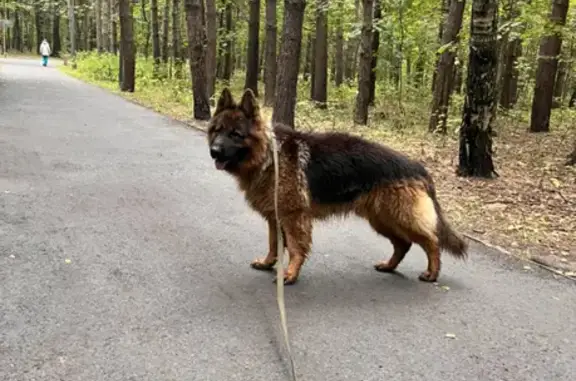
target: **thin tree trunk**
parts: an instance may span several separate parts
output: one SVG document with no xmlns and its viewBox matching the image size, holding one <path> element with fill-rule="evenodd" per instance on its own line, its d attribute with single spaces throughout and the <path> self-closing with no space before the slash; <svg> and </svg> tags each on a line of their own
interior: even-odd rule
<svg viewBox="0 0 576 381">
<path fill-rule="evenodd" d="M 118 32 L 118 19 L 117 8 L 118 2 L 116 1 L 114 5 L 115 11 L 113 12 L 112 23 L 112 50 L 115 55 L 118 54 L 119 49 Z"/>
<path fill-rule="evenodd" d="M 558 63 L 558 57 L 561 51 L 562 40 L 559 34 L 553 33 L 542 38 L 539 51 L 538 64 L 536 75 L 536 80 L 532 105 L 530 129 L 531 132 L 548 132 L 552 105 L 554 86 Z M 550 16 L 550 22 L 555 25 L 560 26 L 564 26 L 566 22 L 566 18 L 569 4 L 569 0 L 552 0 L 552 10 Z"/>
<path fill-rule="evenodd" d="M 121 75 L 120 90 L 126 92 L 134 92 L 135 88 L 135 50 L 133 24 L 133 20 L 131 0 L 119 0 L 120 35 L 121 44 Z"/>
<path fill-rule="evenodd" d="M 370 93 L 370 79 L 371 59 L 373 28 L 373 0 L 362 0 L 363 8 L 363 20 L 361 36 L 361 44 L 359 69 L 358 92 L 356 98 L 356 103 L 354 113 L 354 122 L 362 125 L 366 125 L 368 120 L 368 113 Z"/>
<path fill-rule="evenodd" d="M 103 0 L 104 2 L 103 6 L 102 19 L 102 47 L 105 52 L 110 52 L 111 50 L 110 42 L 111 42 L 110 34 L 111 26 L 110 20 L 111 16 L 111 9 L 109 0 Z"/>
<path fill-rule="evenodd" d="M 316 40 L 314 35 L 311 40 L 310 54 L 309 58 L 310 78 L 310 97 L 312 100 L 314 89 L 316 70 Z"/>
<path fill-rule="evenodd" d="M 265 97 L 264 102 L 265 106 L 273 106 L 276 86 L 277 64 L 277 54 L 276 50 L 277 32 L 277 16 L 276 12 L 277 4 L 276 0 L 266 0 L 266 52 L 265 81 Z"/>
<path fill-rule="evenodd" d="M 314 80 L 312 84 L 312 90 L 311 99 L 316 103 L 319 108 L 326 108 L 327 94 L 328 68 L 328 19 L 327 15 L 328 7 L 328 0 L 316 0 L 317 7 L 316 12 L 316 23 L 314 69 Z"/>
<path fill-rule="evenodd" d="M 69 31 L 69 36 L 70 52 L 72 64 L 72 68 L 76 70 L 76 63 L 75 59 L 76 55 L 76 43 L 75 12 L 74 8 L 75 6 L 75 0 L 68 0 L 68 9 Z"/>
<path fill-rule="evenodd" d="M 60 2 L 56 1 L 54 4 L 53 14 L 52 37 L 52 55 L 56 57 L 60 56 L 61 47 L 60 24 Z"/>
<path fill-rule="evenodd" d="M 22 31 L 19 13 L 18 11 L 15 11 L 14 18 L 14 23 L 13 27 L 14 31 L 12 38 L 13 38 L 13 42 L 12 44 L 14 48 L 18 51 L 23 52 Z"/>
<path fill-rule="evenodd" d="M 470 33 L 469 61 L 467 85 L 462 124 L 460 130 L 460 141 L 458 175 L 490 178 L 496 174 L 492 157 L 492 126 L 494 119 L 496 96 L 496 77 L 498 54 L 496 42 L 497 32 L 498 8 L 497 0 L 473 0 Z"/>
<path fill-rule="evenodd" d="M 162 41 L 162 50 L 161 48 L 162 54 L 161 59 L 164 64 L 168 64 L 169 50 L 169 30 L 170 8 L 170 1 L 166 0 L 165 3 L 163 13 Z"/>
<path fill-rule="evenodd" d="M 308 32 L 307 36 L 306 41 L 306 48 L 304 56 L 303 77 L 304 82 L 306 82 L 310 79 L 311 75 L 312 48 L 313 42 L 312 34 Z"/>
<path fill-rule="evenodd" d="M 206 64 L 207 76 L 207 85 L 208 97 L 212 97 L 215 88 L 216 78 L 216 69 L 217 47 L 217 13 L 215 0 L 206 0 L 206 22 L 207 44 Z"/>
<path fill-rule="evenodd" d="M 378 54 L 380 39 L 380 33 L 376 28 L 373 33 L 372 41 L 371 54 L 371 65 L 370 78 L 369 101 L 369 105 L 374 105 L 375 99 L 376 77 L 376 73 L 378 58 Z M 374 0 L 374 23 L 378 22 L 382 17 L 382 13 L 381 0 Z"/>
<path fill-rule="evenodd" d="M 102 26 L 103 28 L 102 19 L 102 0 L 96 0 L 95 8 L 96 8 L 95 16 L 96 18 L 96 45 L 98 53 L 102 53 L 103 51 L 103 35 Z"/>
<path fill-rule="evenodd" d="M 505 109 L 509 109 L 513 108 L 517 101 L 519 71 L 517 66 L 517 62 L 522 52 L 522 42 L 519 36 L 515 37 L 509 41 L 504 58 L 505 62 L 503 62 L 504 68 L 504 72 L 502 76 L 502 87 L 500 95 L 500 106 Z"/>
<path fill-rule="evenodd" d="M 273 120 L 274 122 L 288 125 L 294 128 L 295 110 L 297 91 L 297 85 L 300 62 L 302 31 L 306 1 L 304 0 L 284 0 L 285 7 L 284 14 L 284 21 L 280 52 L 278 59 L 278 70 L 276 91 L 274 103 Z"/>
<path fill-rule="evenodd" d="M 150 23 L 147 16 L 146 5 L 146 0 L 139 0 L 141 4 L 141 13 L 142 19 L 144 22 L 146 26 L 145 36 L 144 51 L 144 56 L 147 60 L 149 56 L 149 49 L 151 34 L 151 28 Z"/>
<path fill-rule="evenodd" d="M 568 58 L 568 54 L 561 54 L 561 60 L 558 64 L 558 69 L 554 86 L 552 108 L 557 108 L 561 107 L 564 96 L 567 78 L 568 76 L 569 66 L 566 60 Z"/>
<path fill-rule="evenodd" d="M 345 56 L 346 54 L 346 63 L 344 75 L 346 81 L 350 82 L 354 80 L 356 73 L 357 57 L 359 49 L 359 37 L 354 37 L 349 39 L 346 45 Z M 354 0 L 355 8 L 355 22 L 361 22 L 360 13 L 360 0 Z"/>
<path fill-rule="evenodd" d="M 173 0 L 172 5 L 172 56 L 174 63 L 174 72 L 176 78 L 181 78 L 182 70 L 181 47 L 180 18 L 180 0 Z"/>
<path fill-rule="evenodd" d="M 258 74 L 259 70 L 258 66 L 259 60 L 259 28 L 260 6 L 260 0 L 250 0 L 249 32 L 247 55 L 247 65 L 245 85 L 245 89 L 251 89 L 256 97 L 258 97 Z"/>
<path fill-rule="evenodd" d="M 445 23 L 446 24 L 449 17 L 450 8 L 450 4 L 452 0 L 442 0 L 442 14 L 441 21 L 439 25 L 438 36 L 438 41 L 442 47 L 442 44 L 445 27 Z M 433 71 L 432 82 L 432 93 L 434 94 L 436 87 L 436 80 L 438 72 L 438 68 L 440 64 L 441 55 L 438 53 L 436 53 L 437 57 L 435 70 Z"/>
<path fill-rule="evenodd" d="M 343 18 L 343 9 L 344 1 L 340 0 L 338 2 L 338 16 L 336 30 L 335 55 L 335 84 L 338 88 L 343 83 L 344 75 L 344 41 Z"/>
<path fill-rule="evenodd" d="M 151 0 L 151 10 L 152 32 L 152 45 L 154 64 L 155 70 L 158 70 L 159 64 L 160 66 L 161 57 L 159 27 L 158 4 L 158 0 Z"/>
<path fill-rule="evenodd" d="M 234 48 L 232 33 L 233 28 L 232 9 L 232 4 L 229 2 L 227 2 L 225 8 L 225 14 L 226 22 L 225 20 L 226 38 L 227 38 L 226 43 L 224 63 L 223 78 L 228 84 L 232 76 L 233 64 L 233 46 Z"/>
<path fill-rule="evenodd" d="M 465 6 L 465 0 L 452 0 L 449 5 L 449 9 L 442 34 L 441 45 L 444 50 L 441 54 L 437 62 L 436 77 L 434 83 L 433 96 L 429 126 L 429 131 L 432 132 L 438 131 L 446 135 L 446 123 L 451 94 L 454 80 L 454 63 L 456 55 L 456 50 L 459 40 L 458 36 L 462 25 L 463 14 Z"/>
<path fill-rule="evenodd" d="M 209 120 L 211 116 L 207 89 L 206 64 L 206 41 L 204 13 L 202 0 L 185 0 L 185 5 L 188 35 L 189 56 L 190 60 L 189 62 L 192 80 L 192 86 L 194 105 L 194 119 L 199 120 Z"/>
</svg>

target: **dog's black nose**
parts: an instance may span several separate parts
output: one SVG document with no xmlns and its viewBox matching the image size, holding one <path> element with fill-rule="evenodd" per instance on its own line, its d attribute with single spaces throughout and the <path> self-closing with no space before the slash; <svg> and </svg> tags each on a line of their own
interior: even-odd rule
<svg viewBox="0 0 576 381">
<path fill-rule="evenodd" d="M 211 147 L 210 148 L 210 154 L 213 159 L 215 159 L 219 157 L 222 153 L 222 147 L 220 146 L 213 146 Z"/>
</svg>

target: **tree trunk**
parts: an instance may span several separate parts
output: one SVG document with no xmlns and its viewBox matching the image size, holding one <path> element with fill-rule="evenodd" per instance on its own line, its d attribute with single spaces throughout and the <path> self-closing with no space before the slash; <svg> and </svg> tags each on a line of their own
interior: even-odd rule
<svg viewBox="0 0 576 381">
<path fill-rule="evenodd" d="M 562 42 L 560 34 L 553 33 L 542 38 L 539 51 L 538 64 L 535 87 L 532 105 L 530 131 L 533 132 L 548 132 L 553 96 L 555 78 L 558 64 L 558 57 L 561 51 L 561 44 Z M 552 10 L 550 16 L 550 22 L 555 25 L 560 26 L 564 26 L 566 22 L 566 18 L 569 4 L 569 0 L 552 0 Z"/>
<path fill-rule="evenodd" d="M 446 123 L 451 94 L 454 81 L 454 74 L 455 70 L 454 65 L 456 54 L 456 50 L 459 40 L 458 36 L 462 25 L 463 14 L 465 6 L 465 0 L 452 0 L 449 4 L 449 10 L 442 33 L 441 45 L 444 50 L 437 61 L 436 76 L 434 83 L 433 96 L 431 111 L 431 116 L 429 122 L 429 131 L 432 132 L 438 131 L 446 135 Z"/>
<path fill-rule="evenodd" d="M 561 60 L 558 64 L 558 69 L 554 86 L 552 108 L 557 108 L 561 107 L 564 96 L 567 78 L 568 76 L 569 66 L 566 60 L 569 56 L 566 54 L 562 54 Z"/>
<path fill-rule="evenodd" d="M 206 39 L 202 0 L 185 0 L 185 5 L 188 35 L 189 56 L 190 58 L 189 63 L 193 86 L 192 86 L 194 105 L 194 119 L 199 120 L 209 120 L 211 116 L 207 87 L 206 54 Z"/>
<path fill-rule="evenodd" d="M 504 58 L 505 62 L 503 62 L 504 70 L 502 77 L 502 89 L 500 95 L 500 104 L 503 109 L 512 109 L 517 101 L 519 71 L 517 67 L 517 62 L 522 52 L 522 42 L 519 36 L 509 41 Z"/>
<path fill-rule="evenodd" d="M 344 74 L 345 80 L 349 82 L 353 81 L 356 75 L 356 69 L 359 47 L 359 37 L 353 37 L 347 41 L 345 53 L 346 57 L 346 64 Z M 360 0 L 354 0 L 355 8 L 355 21 L 359 23 L 362 21 L 360 17 Z"/>
<path fill-rule="evenodd" d="M 517 98 L 518 81 L 519 73 L 517 66 L 517 62 L 522 52 L 522 46 L 521 35 L 526 28 L 523 24 L 517 31 L 507 31 L 505 35 L 506 45 L 502 41 L 501 54 L 500 71 L 498 76 L 499 84 L 499 102 L 501 107 L 505 109 L 510 109 L 515 105 Z M 507 13 L 507 19 L 513 22 L 519 17 L 520 13 L 519 5 L 515 2 L 518 0 L 508 0 L 504 8 Z M 509 29 L 514 29 L 510 25 Z"/>
<path fill-rule="evenodd" d="M 170 7 L 170 1 L 166 0 L 165 3 L 163 13 L 162 39 L 162 50 L 161 48 L 162 54 L 161 59 L 164 64 L 168 64 L 169 50 L 169 29 Z"/>
<path fill-rule="evenodd" d="M 34 18 L 36 38 L 36 46 L 40 44 L 44 36 L 43 35 L 43 25 L 45 16 L 43 11 L 41 2 L 39 0 L 35 0 L 34 3 Z"/>
<path fill-rule="evenodd" d="M 126 92 L 134 92 L 135 88 L 135 50 L 133 24 L 133 20 L 131 0 L 119 0 L 120 35 L 121 57 L 121 75 L 120 90 Z"/>
<path fill-rule="evenodd" d="M 361 37 L 360 59 L 359 66 L 358 92 L 356 98 L 356 103 L 354 113 L 354 122 L 358 124 L 366 125 L 368 120 L 368 112 L 370 93 L 370 83 L 371 59 L 373 28 L 373 0 L 362 0 L 363 8 L 363 19 Z"/>
<path fill-rule="evenodd" d="M 496 95 L 496 77 L 498 53 L 496 44 L 497 34 L 498 5 L 496 0 L 473 0 L 470 30 L 469 62 L 466 94 L 463 112 L 463 118 L 460 130 L 460 141 L 458 175 L 490 178 L 496 174 L 492 158 L 492 126 L 494 118 Z"/>
<path fill-rule="evenodd" d="M 111 9 L 109 0 L 103 0 L 104 2 L 103 6 L 102 21 L 102 46 L 104 51 L 109 52 L 112 50 L 110 45 L 111 39 L 110 33 L 111 25 Z"/>
<path fill-rule="evenodd" d="M 114 11 L 112 21 L 112 50 L 115 55 L 118 54 L 119 49 L 118 32 L 118 16 L 116 11 Z M 116 8 L 117 3 L 116 2 L 115 7 Z"/>
<path fill-rule="evenodd" d="M 232 8 L 232 4 L 226 1 L 225 12 L 226 46 L 225 50 L 224 63 L 223 78 L 228 84 L 232 76 L 233 54 L 233 46 L 234 48 L 232 33 L 233 29 Z"/>
<path fill-rule="evenodd" d="M 180 0 L 173 0 L 172 5 L 172 56 L 174 63 L 174 72 L 176 78 L 180 78 L 182 72 L 181 45 L 180 20 Z"/>
<path fill-rule="evenodd" d="M 116 54 L 115 48 L 115 44 L 116 40 L 114 33 L 115 33 L 114 26 L 116 15 L 114 0 L 107 0 L 109 17 L 108 22 L 108 31 L 109 35 L 108 38 L 108 42 L 109 52 Z"/>
<path fill-rule="evenodd" d="M 143 20 L 146 27 L 145 35 L 144 50 L 144 56 L 147 60 L 149 56 L 149 49 L 151 33 L 151 28 L 150 23 L 147 16 L 146 5 L 146 1 L 144 0 L 139 0 L 141 4 L 141 12 L 142 20 Z"/>
<path fill-rule="evenodd" d="M 445 28 L 445 24 L 448 23 L 450 7 L 451 0 L 442 0 L 442 15 L 441 20 L 439 25 L 438 36 L 438 41 L 442 47 L 443 43 L 442 42 Z M 436 86 L 436 80 L 438 72 L 439 62 L 441 58 L 437 52 L 436 54 L 437 57 L 436 62 L 436 68 L 433 72 L 432 81 L 432 93 L 434 93 Z"/>
<path fill-rule="evenodd" d="M 336 31 L 335 54 L 335 84 L 338 88 L 343 83 L 344 75 L 344 41 L 343 18 L 343 9 L 344 1 L 340 0 L 338 4 L 339 10 L 338 9 L 339 15 L 337 21 Z"/>
<path fill-rule="evenodd" d="M 22 30 L 20 20 L 19 12 L 15 10 L 14 18 L 13 33 L 13 37 L 12 35 L 13 40 L 12 45 L 14 49 L 21 52 L 23 51 L 22 34 Z"/>
<path fill-rule="evenodd" d="M 56 1 L 54 4 L 53 14 L 52 37 L 52 55 L 56 57 L 60 56 L 61 47 L 60 24 L 60 2 Z"/>
<path fill-rule="evenodd" d="M 380 40 L 380 33 L 376 28 L 373 33 L 372 41 L 371 54 L 371 65 L 370 78 L 369 101 L 369 105 L 374 105 L 375 100 L 376 74 L 377 65 L 378 57 L 378 52 Z M 381 0 L 374 0 L 374 23 L 378 22 L 382 17 Z"/>
<path fill-rule="evenodd" d="M 277 34 L 277 11 L 276 13 L 277 4 L 276 0 L 266 0 L 266 55 L 265 78 L 265 95 L 264 104 L 269 107 L 273 106 L 276 86 L 277 64 L 277 54 L 276 50 Z"/>
<path fill-rule="evenodd" d="M 216 4 L 215 0 L 206 0 L 206 22 L 207 44 L 206 64 L 207 76 L 207 85 L 208 97 L 212 97 L 214 93 L 216 78 L 216 69 L 217 47 L 217 17 Z"/>
<path fill-rule="evenodd" d="M 312 84 L 313 90 L 310 98 L 321 108 L 326 108 L 327 95 L 328 55 L 328 20 L 327 16 L 328 6 L 328 0 L 316 0 L 317 7 L 316 12 L 315 56 L 314 57 L 314 80 Z"/>
<path fill-rule="evenodd" d="M 309 67 L 310 69 L 310 98 L 312 98 L 314 90 L 315 79 L 316 71 L 316 41 L 315 36 L 311 38 L 310 43 Z"/>
<path fill-rule="evenodd" d="M 249 30 L 247 56 L 247 66 L 244 89 L 251 89 L 256 97 L 258 97 L 258 78 L 259 66 L 258 68 L 259 60 L 259 28 L 260 6 L 260 0 L 250 0 Z"/>
<path fill-rule="evenodd" d="M 284 20 L 280 52 L 278 59 L 278 69 L 276 93 L 274 102 L 273 121 L 278 123 L 282 123 L 290 126 L 294 128 L 295 110 L 297 91 L 297 85 L 300 62 L 303 20 L 306 4 L 306 0 L 284 0 L 285 7 L 284 14 Z"/>
<path fill-rule="evenodd" d="M 102 53 L 103 51 L 103 42 L 102 37 L 103 39 L 102 22 L 102 0 L 96 0 L 95 8 L 96 28 L 96 45 L 98 53 Z"/>
<path fill-rule="evenodd" d="M 75 69 L 76 67 L 75 59 L 76 55 L 76 32 L 75 21 L 74 0 L 68 0 L 68 9 L 69 31 L 69 35 L 70 53 L 72 60 L 72 68 Z"/>
<path fill-rule="evenodd" d="M 576 88 L 574 88 L 572 92 L 572 94 L 569 103 L 569 107 L 573 108 L 576 107 Z"/>
<path fill-rule="evenodd" d="M 161 57 L 159 27 L 158 4 L 158 0 L 151 0 L 151 11 L 152 33 L 152 45 L 153 55 L 155 70 L 157 70 L 160 63 Z"/>
</svg>

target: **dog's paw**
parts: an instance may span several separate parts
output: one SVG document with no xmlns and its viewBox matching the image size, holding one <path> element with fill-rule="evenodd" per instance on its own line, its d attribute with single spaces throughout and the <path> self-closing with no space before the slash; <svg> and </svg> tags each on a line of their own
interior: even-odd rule
<svg viewBox="0 0 576 381">
<path fill-rule="evenodd" d="M 383 262 L 379 262 L 374 265 L 375 270 L 379 272 L 389 273 L 394 272 L 396 268 L 391 266 L 390 265 L 388 261 L 381 261 Z"/>
<path fill-rule="evenodd" d="M 294 275 L 287 273 L 285 273 L 284 276 L 284 285 L 292 285 L 296 283 L 298 277 Z M 276 276 L 273 282 L 276 283 L 278 279 Z"/>
<path fill-rule="evenodd" d="M 427 282 L 436 282 L 438 277 L 438 273 L 436 272 L 424 271 L 426 272 L 421 273 L 418 278 L 420 281 Z"/>
<path fill-rule="evenodd" d="M 270 263 L 265 261 L 265 259 L 260 259 L 258 258 L 251 262 L 250 266 L 254 269 L 262 271 L 270 271 L 274 268 L 275 262 Z"/>
</svg>

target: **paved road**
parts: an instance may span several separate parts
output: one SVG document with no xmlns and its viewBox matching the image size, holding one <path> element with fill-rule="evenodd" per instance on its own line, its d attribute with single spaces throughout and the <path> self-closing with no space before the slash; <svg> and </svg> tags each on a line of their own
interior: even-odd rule
<svg viewBox="0 0 576 381">
<path fill-rule="evenodd" d="M 41 68 L 38 61 L 0 60 L 0 380 L 83 381 L 245 380 L 286 381 L 287 371 L 271 274 L 250 270 L 249 261 L 266 250 L 266 227 L 245 205 L 232 179 L 213 168 L 202 134 L 108 93 L 60 74 L 55 68 Z M 576 286 L 568 281 L 557 280 L 544 271 L 523 271 L 523 264 L 476 247 L 469 262 L 461 263 L 446 256 L 441 281 L 449 290 L 418 282 L 417 275 L 426 265 L 424 253 L 414 248 L 400 268 L 404 276 L 380 274 L 371 269 L 374 262 L 390 254 L 390 246 L 359 220 L 320 225 L 316 230 L 314 255 L 304 269 L 299 283 L 287 289 L 288 318 L 299 373 L 303 380 L 493 381 L 573 381 L 576 368 Z"/>
</svg>

